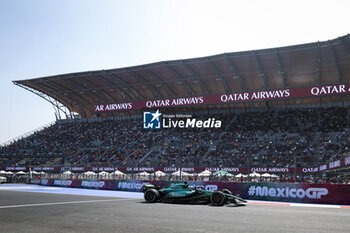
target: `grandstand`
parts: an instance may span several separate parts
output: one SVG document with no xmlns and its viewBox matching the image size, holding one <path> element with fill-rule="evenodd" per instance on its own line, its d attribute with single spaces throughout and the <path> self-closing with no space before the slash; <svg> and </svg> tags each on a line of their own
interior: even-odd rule
<svg viewBox="0 0 350 233">
<path fill-rule="evenodd" d="M 54 106 L 57 120 L 54 124 L 0 148 L 0 167 L 72 166 L 95 167 L 164 167 L 223 167 L 254 168 L 264 167 L 293 169 L 295 174 L 302 168 L 314 168 L 326 163 L 339 160 L 349 155 L 350 134 L 349 130 L 350 112 L 350 34 L 333 40 L 278 48 L 221 54 L 207 57 L 170 61 L 117 69 L 67 74 L 26 80 L 14 81 L 13 83 L 47 100 Z M 174 128 L 159 130 L 145 130 L 142 126 L 142 111 L 160 109 L 164 113 L 186 113 L 201 119 L 212 118 L 220 119 L 223 123 L 221 129 L 184 129 Z M 348 164 L 344 171 L 349 171 Z"/>
</svg>

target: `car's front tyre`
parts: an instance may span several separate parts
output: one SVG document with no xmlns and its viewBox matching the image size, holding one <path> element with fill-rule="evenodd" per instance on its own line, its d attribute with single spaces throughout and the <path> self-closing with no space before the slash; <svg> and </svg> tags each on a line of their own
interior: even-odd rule
<svg viewBox="0 0 350 233">
<path fill-rule="evenodd" d="M 158 201 L 160 196 L 158 191 L 155 189 L 148 189 L 144 194 L 144 200 L 145 198 L 146 202 L 153 203 Z"/>
<path fill-rule="evenodd" d="M 226 198 L 223 192 L 219 191 L 215 191 L 211 196 L 210 199 L 212 204 L 216 206 L 221 206 L 225 204 L 226 200 Z"/>
</svg>

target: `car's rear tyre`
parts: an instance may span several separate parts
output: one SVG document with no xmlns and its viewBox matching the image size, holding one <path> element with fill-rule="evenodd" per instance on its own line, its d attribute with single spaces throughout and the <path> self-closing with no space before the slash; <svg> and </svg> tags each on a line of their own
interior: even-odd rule
<svg viewBox="0 0 350 233">
<path fill-rule="evenodd" d="M 144 200 L 145 198 L 146 202 L 153 203 L 158 201 L 160 196 L 158 191 L 154 189 L 148 189 L 144 194 Z"/>
<path fill-rule="evenodd" d="M 219 191 L 215 191 L 211 196 L 210 199 L 212 204 L 216 206 L 221 206 L 225 204 L 226 200 L 226 198 L 223 192 Z"/>
</svg>

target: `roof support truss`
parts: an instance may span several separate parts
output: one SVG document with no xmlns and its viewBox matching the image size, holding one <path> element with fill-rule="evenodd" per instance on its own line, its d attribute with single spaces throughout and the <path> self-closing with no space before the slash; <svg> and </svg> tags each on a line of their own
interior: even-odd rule
<svg viewBox="0 0 350 233">
<path fill-rule="evenodd" d="M 120 77 L 118 76 L 114 73 L 110 73 L 113 77 L 117 79 L 119 83 L 120 82 L 123 86 L 122 88 L 125 92 L 128 89 L 130 89 L 132 93 L 135 97 L 136 98 L 142 99 L 146 99 L 144 95 L 142 95 L 138 89 L 134 87 L 129 84 L 124 80 Z"/>
<path fill-rule="evenodd" d="M 99 102 L 101 98 L 96 93 L 96 89 L 94 88 L 85 87 L 85 86 L 77 82 L 73 79 L 70 79 L 69 82 L 69 85 L 74 85 L 77 90 L 82 89 L 81 87 L 85 88 L 85 90 L 91 92 L 93 96 L 94 95 L 96 99 L 94 99 L 92 104 L 95 105 L 95 104 L 99 104 Z M 89 82 L 90 81 L 84 80 L 86 82 L 91 84 L 89 85 L 94 85 Z M 107 102 L 107 99 L 103 98 L 105 102 L 106 100 Z M 65 82 L 69 81 L 67 80 L 66 80 L 64 79 Z"/>
<path fill-rule="evenodd" d="M 100 88 L 96 89 L 92 89 L 92 91 L 95 95 L 95 92 L 93 91 L 98 90 L 104 93 L 107 97 L 107 100 L 106 98 L 102 96 L 102 98 L 108 102 L 113 101 L 115 98 L 105 89 L 107 88 Z M 89 83 L 89 85 L 93 86 L 97 86 L 87 78 L 88 79 L 84 79 L 84 81 Z M 97 77 L 99 76 L 98 74 Z M 96 96 L 98 96 L 97 94 Z"/>
<path fill-rule="evenodd" d="M 232 61 L 228 55 L 229 54 L 225 54 L 226 59 L 228 63 L 233 71 L 234 75 L 234 78 L 237 79 L 240 85 L 242 91 L 246 91 L 247 89 L 238 70 L 235 66 Z"/>
<path fill-rule="evenodd" d="M 318 84 L 321 85 L 322 81 L 321 66 L 321 51 L 320 44 L 318 41 L 317 54 L 317 72 L 318 80 Z"/>
<path fill-rule="evenodd" d="M 334 48 L 332 44 L 329 42 L 328 44 L 330 49 L 331 49 L 332 54 L 336 65 L 338 76 L 340 84 L 341 83 L 343 82 L 343 79 L 341 71 L 339 65 L 338 57 L 337 56 Z"/>
<path fill-rule="evenodd" d="M 163 97 L 164 97 L 158 90 L 157 88 L 156 88 L 150 83 L 140 75 L 137 73 L 132 71 L 126 70 L 126 72 L 130 74 L 132 76 L 138 80 L 143 84 L 141 85 L 150 86 L 152 94 L 153 94 L 153 98 L 157 99 Z"/>
<path fill-rule="evenodd" d="M 120 92 L 117 93 L 125 102 L 131 99 L 132 99 L 130 95 L 126 92 L 124 91 L 115 84 L 106 78 L 105 79 L 104 75 L 99 75 L 100 80 L 104 83 L 105 86 L 106 84 L 106 87 L 110 87 L 110 89 L 116 89 Z"/>
<path fill-rule="evenodd" d="M 175 96 L 176 96 L 174 92 L 169 86 L 170 85 L 168 85 L 153 72 L 149 69 L 144 69 L 142 68 L 146 73 L 148 75 L 153 79 L 154 79 L 161 85 L 165 87 L 165 91 L 167 92 L 168 96 L 174 97 Z"/>
<path fill-rule="evenodd" d="M 90 105 L 91 103 L 81 95 L 75 92 L 74 96 L 77 96 L 77 98 L 76 98 L 71 95 L 64 94 L 66 93 L 58 90 L 63 90 L 67 92 L 71 92 L 73 91 L 57 83 L 53 80 L 54 81 L 49 82 L 42 80 L 41 82 L 40 80 L 40 85 L 48 89 L 52 89 L 53 90 L 60 95 L 62 94 L 67 96 L 66 97 L 74 103 L 76 103 L 79 107 L 81 111 L 81 113 L 85 113 L 86 115 L 86 109 L 81 102 L 86 102 L 84 103 Z M 50 84 L 49 86 L 46 84 Z M 55 94 L 54 92 L 53 94 Z"/>
<path fill-rule="evenodd" d="M 48 89 L 52 89 L 53 90 L 57 93 L 67 95 L 64 93 L 69 93 L 73 92 L 75 93 L 78 91 L 72 91 L 71 89 L 67 88 L 56 82 L 57 79 L 53 80 L 49 80 L 51 81 L 44 80 L 42 80 L 36 81 L 42 86 Z M 68 96 L 68 100 L 69 98 L 72 102 L 76 103 L 82 107 L 81 100 L 88 104 L 92 104 L 82 96 L 78 94 L 75 95 L 77 95 L 79 99 L 71 97 Z"/>
<path fill-rule="evenodd" d="M 267 80 L 267 78 L 264 71 L 263 67 L 259 58 L 255 52 L 253 52 L 253 57 L 254 57 L 259 69 L 260 75 L 262 78 L 264 82 L 265 88 L 266 90 L 270 89 L 269 84 Z"/>
<path fill-rule="evenodd" d="M 186 69 L 186 70 L 190 72 L 194 78 L 199 84 L 201 88 L 203 93 L 207 94 L 209 93 L 207 88 L 205 84 L 202 79 L 199 78 L 199 76 L 190 65 L 191 64 L 185 63 L 183 60 L 182 63 Z"/>
<path fill-rule="evenodd" d="M 178 80 L 181 84 L 183 84 L 189 96 L 193 95 L 195 93 L 191 87 L 187 82 L 173 67 L 166 63 L 165 64 L 165 65 L 170 72 L 173 73 L 173 74 Z"/>
<path fill-rule="evenodd" d="M 347 55 L 350 56 L 350 47 L 346 42 L 344 38 L 345 37 L 341 37 L 340 39 L 340 43 L 347 52 Z M 348 36 L 349 38 L 350 40 L 350 36 Z"/>
<path fill-rule="evenodd" d="M 67 107 L 55 99 L 37 90 L 24 85 L 20 84 L 16 82 L 13 82 L 14 84 L 27 90 L 44 99 L 50 103 L 51 103 L 55 110 L 56 121 L 57 120 L 65 119 L 60 115 L 63 114 L 64 114 L 65 118 L 68 119 L 73 117 L 73 116 Z"/>
<path fill-rule="evenodd" d="M 281 77 L 283 82 L 283 88 L 287 88 L 286 78 L 285 74 L 284 67 L 281 60 L 280 55 L 277 49 L 275 49 L 275 53 L 277 60 L 280 72 Z"/>
<path fill-rule="evenodd" d="M 53 87 L 58 87 L 60 89 L 65 90 L 68 94 L 68 92 L 72 92 L 72 90 L 69 89 L 59 84 L 55 81 L 51 81 L 50 84 L 51 85 L 55 86 Z M 81 93 L 78 94 L 77 91 L 74 91 L 78 97 L 78 98 L 82 100 L 87 104 L 91 104 L 91 102 L 89 101 L 81 95 L 79 94 Z M 81 100 L 77 100 L 73 102 L 79 103 L 80 101 Z M 64 95 L 66 94 L 64 93 L 63 93 Z"/>
<path fill-rule="evenodd" d="M 232 92 L 231 91 L 231 90 L 222 73 L 208 57 L 206 60 L 207 62 L 212 68 L 215 72 L 217 77 L 217 80 L 221 80 L 221 82 L 223 86 L 226 93 Z"/>
</svg>

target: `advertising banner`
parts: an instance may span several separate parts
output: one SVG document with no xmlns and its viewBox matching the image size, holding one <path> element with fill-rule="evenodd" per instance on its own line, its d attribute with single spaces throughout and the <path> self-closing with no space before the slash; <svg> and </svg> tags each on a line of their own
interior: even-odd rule
<svg viewBox="0 0 350 233">
<path fill-rule="evenodd" d="M 334 184 L 307 184 L 285 183 L 244 183 L 222 182 L 188 182 L 190 186 L 204 186 L 208 190 L 214 190 L 229 189 L 234 195 L 239 194 L 242 198 L 252 200 L 278 201 L 285 202 L 308 203 L 331 204 L 337 204 L 350 205 L 350 185 Z M 168 185 L 176 182 L 152 182 L 158 185 Z"/>
<path fill-rule="evenodd" d="M 256 200 L 279 201 L 287 202 L 310 203 L 333 204 L 341 204 L 350 205 L 350 185 L 334 184 L 306 184 L 284 183 L 242 183 L 236 186 L 237 190 L 241 195 L 244 198 Z"/>
<path fill-rule="evenodd" d="M 91 169 L 87 168 L 85 168 L 85 170 L 89 170 L 90 172 L 90 170 L 96 172 L 101 172 L 103 171 L 108 172 L 112 172 L 116 171 L 116 168 L 114 167 L 91 167 Z"/>
<path fill-rule="evenodd" d="M 278 99 L 303 98 L 308 97 L 316 97 L 321 96 L 343 94 L 350 93 L 350 84 L 342 84 L 338 85 L 318 86 L 297 88 L 256 91 L 224 94 L 201 96 L 174 98 L 154 100 L 140 101 L 136 102 L 114 103 L 98 105 L 95 106 L 95 112 L 117 111 L 143 109 L 171 107 L 178 107 L 194 105 L 199 105 L 220 104 L 242 102 L 256 101 Z"/>
<path fill-rule="evenodd" d="M 81 188 L 98 189 L 111 190 L 115 190 L 115 180 L 82 180 L 81 183 Z"/>
<path fill-rule="evenodd" d="M 315 171 L 320 171 L 320 172 L 329 170 L 336 169 L 344 167 L 346 167 L 350 166 L 350 156 L 349 156 L 342 158 L 338 160 L 333 161 L 326 164 L 321 165 L 315 168 Z"/>
<path fill-rule="evenodd" d="M 16 172 L 21 171 L 28 171 L 28 167 L 16 166 L 18 167 L 9 166 L 11 167 L 3 167 L 1 170 Z"/>
<path fill-rule="evenodd" d="M 189 186 L 203 186 L 207 190 L 213 190 L 211 191 L 226 189 L 230 190 L 235 195 L 237 194 L 245 199 L 255 200 L 276 201 L 287 202 L 308 203 L 331 204 L 341 204 L 350 205 L 350 185 L 334 184 L 307 184 L 285 183 L 245 183 L 223 182 L 211 182 L 189 181 Z M 143 184 L 148 183 L 156 184 L 161 187 L 181 182 L 182 181 L 150 181 L 128 180 L 117 181 L 117 185 L 116 190 L 141 192 Z"/>
<path fill-rule="evenodd" d="M 68 169 L 74 173 L 80 173 L 88 171 L 100 172 L 102 171 L 111 172 L 119 170 L 124 173 L 135 173 L 144 172 L 153 173 L 157 171 L 161 171 L 167 173 L 172 173 L 180 170 L 185 172 L 194 173 L 199 173 L 205 170 L 213 172 L 221 170 L 226 171 L 233 174 L 243 173 L 245 174 L 255 172 L 259 173 L 282 174 L 292 174 L 296 173 L 298 174 L 315 173 L 343 167 L 350 166 L 350 157 L 347 157 L 322 165 L 318 167 L 308 168 L 292 168 L 270 167 L 206 167 L 72 167 Z M 33 167 L 31 171 L 41 171 L 49 173 L 56 173 L 65 171 L 64 167 Z M 1 167 L 0 169 L 3 170 L 16 172 L 21 171 L 29 171 L 29 167 Z"/>
<path fill-rule="evenodd" d="M 41 179 L 41 185 L 49 186 L 53 186 L 54 182 L 54 179 Z"/>
<path fill-rule="evenodd" d="M 115 183 L 115 190 L 124 191 L 141 192 L 142 190 L 143 185 L 146 183 L 152 183 L 151 181 L 133 180 L 117 180 Z"/>
<path fill-rule="evenodd" d="M 29 182 L 32 183 L 50 186 L 73 187 L 76 188 L 101 189 L 110 190 L 115 190 L 115 180 L 90 180 L 70 179 L 41 179 L 41 183 L 40 180 L 36 180 L 34 179 Z"/>
<path fill-rule="evenodd" d="M 71 166 L 70 171 L 75 172 L 83 172 L 87 169 L 84 167 L 72 167 Z"/>
<path fill-rule="evenodd" d="M 214 190 L 229 189 L 234 195 L 238 195 L 245 199 L 254 200 L 277 201 L 287 202 L 308 203 L 331 204 L 346 205 L 350 205 L 350 185 L 346 184 L 310 184 L 288 183 L 258 183 L 214 182 L 188 181 L 189 186 L 202 186 L 207 190 L 216 191 Z M 181 182 L 182 181 L 167 181 L 133 180 L 77 180 L 65 179 L 63 180 L 41 179 L 41 185 L 55 186 L 100 189 L 124 191 L 141 192 L 142 188 L 145 183 L 151 183 L 163 187 Z M 38 180 L 33 180 L 33 183 L 38 183 Z"/>
<path fill-rule="evenodd" d="M 45 166 L 41 167 L 35 167 L 31 169 L 34 171 L 41 172 L 39 171 L 48 172 L 59 172 L 61 171 L 61 167 L 48 166 Z"/>
<path fill-rule="evenodd" d="M 249 168 L 245 167 L 180 167 L 125 167 L 120 167 L 116 169 L 125 173 L 136 173 L 145 171 L 151 173 L 158 171 L 161 171 L 167 173 L 172 173 L 180 170 L 184 172 L 195 173 L 199 173 L 205 170 L 209 171 L 214 172 L 221 170 L 234 174 L 243 173 L 253 173 L 251 172 L 278 174 L 282 173 L 287 174 L 294 174 L 295 172 L 299 174 L 302 173 L 314 173 L 318 171 L 317 169 L 313 168 L 295 168 L 290 168 L 268 167 L 270 168 L 264 167 L 253 167 Z"/>
<path fill-rule="evenodd" d="M 32 184 L 36 184 L 40 185 L 41 184 L 41 180 L 39 179 L 30 179 L 29 183 Z"/>
<path fill-rule="evenodd" d="M 57 179 L 53 180 L 53 186 L 70 187 L 78 188 L 81 187 L 81 180 L 75 179 Z"/>
</svg>

